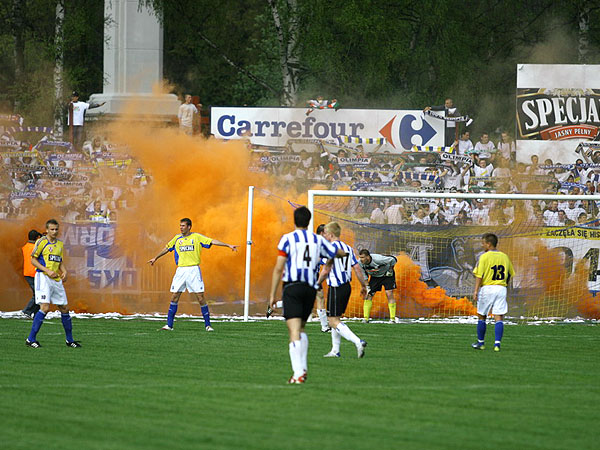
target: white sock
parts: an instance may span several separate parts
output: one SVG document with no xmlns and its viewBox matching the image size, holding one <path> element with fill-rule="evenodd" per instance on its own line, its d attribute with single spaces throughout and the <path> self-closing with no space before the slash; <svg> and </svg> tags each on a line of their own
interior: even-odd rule
<svg viewBox="0 0 600 450">
<path fill-rule="evenodd" d="M 304 373 L 302 361 L 301 342 L 300 340 L 289 343 L 289 351 L 292 368 L 294 377 L 297 378 L 301 376 Z"/>
<path fill-rule="evenodd" d="M 339 353 L 340 349 L 341 337 L 340 333 L 338 332 L 336 328 L 332 328 L 331 332 L 332 346 L 332 352 L 337 353 Z"/>
<path fill-rule="evenodd" d="M 325 309 L 317 309 L 317 312 L 322 328 L 326 328 L 328 325 L 327 317 Z"/>
<path fill-rule="evenodd" d="M 360 338 L 357 337 L 350 329 L 347 325 L 341 322 L 340 322 L 336 328 L 342 337 L 356 345 L 360 345 Z"/>
<path fill-rule="evenodd" d="M 300 335 L 301 350 L 302 364 L 303 371 L 307 371 L 307 361 L 308 349 L 309 343 L 307 335 L 304 331 Z"/>
</svg>

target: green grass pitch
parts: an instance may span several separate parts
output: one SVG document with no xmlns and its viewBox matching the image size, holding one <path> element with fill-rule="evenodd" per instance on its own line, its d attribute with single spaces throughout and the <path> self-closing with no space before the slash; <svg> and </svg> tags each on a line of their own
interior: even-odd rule
<svg viewBox="0 0 600 450">
<path fill-rule="evenodd" d="M 596 325 L 506 326 L 502 352 L 492 352 L 493 326 L 488 328 L 488 349 L 480 352 L 469 348 L 475 333 L 475 325 L 433 324 L 349 324 L 368 344 L 365 359 L 357 359 L 354 346 L 343 340 L 341 359 L 322 358 L 330 347 L 330 335 L 321 333 L 316 323 L 309 323 L 309 377 L 306 385 L 285 385 L 290 370 L 285 325 L 280 321 L 248 323 L 215 322 L 215 333 L 206 333 L 200 321 L 178 320 L 174 332 L 156 332 L 163 322 L 136 320 L 74 319 L 74 335 L 84 346 L 79 349 L 66 348 L 60 319 L 47 320 L 37 337 L 44 347 L 36 350 L 23 345 L 32 322 L 7 318 L 0 321 L 0 396 L 2 408 L 0 447 L 7 449 L 345 449 L 428 449 L 449 448 L 472 449 L 575 449 L 598 448 L 597 432 L 600 421 L 600 328 Z"/>
</svg>

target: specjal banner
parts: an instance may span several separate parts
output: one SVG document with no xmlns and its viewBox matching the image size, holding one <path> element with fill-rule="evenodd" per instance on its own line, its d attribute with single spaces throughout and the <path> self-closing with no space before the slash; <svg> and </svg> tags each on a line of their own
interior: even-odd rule
<svg viewBox="0 0 600 450">
<path fill-rule="evenodd" d="M 583 139 L 588 140 L 596 137 L 600 126 L 600 89 L 528 89 L 518 88 L 517 93 L 517 120 L 520 139 L 550 140 Z"/>
<path fill-rule="evenodd" d="M 567 276 L 572 276 L 577 263 L 583 260 L 589 261 L 588 290 L 593 291 L 600 291 L 599 257 L 600 253 L 600 229 L 581 227 L 549 227 L 538 229 L 536 233 L 524 234 L 518 229 L 471 226 L 397 225 L 385 225 L 369 224 L 369 232 L 365 233 L 362 227 L 355 228 L 355 249 L 367 248 L 373 253 L 390 254 L 406 253 L 421 269 L 421 279 L 431 287 L 441 286 L 449 295 L 459 297 L 472 295 L 475 283 L 473 271 L 479 257 L 483 252 L 480 238 L 484 233 L 493 232 L 500 237 L 499 250 L 508 247 L 507 239 L 515 240 L 510 247 L 516 249 L 521 249 L 519 255 L 510 255 L 516 272 L 513 287 L 517 289 L 537 289 L 541 287 L 537 270 L 551 270 L 537 257 L 535 241 L 543 243 L 547 248 L 555 249 L 559 252 Z"/>
<path fill-rule="evenodd" d="M 600 65 L 566 64 L 517 64 L 516 105 L 516 155 L 517 161 L 529 164 L 534 155 L 542 162 L 550 159 L 553 164 L 564 164 L 575 163 L 581 156 L 575 150 L 580 143 L 589 142 L 597 137 L 600 125 Z"/>
</svg>

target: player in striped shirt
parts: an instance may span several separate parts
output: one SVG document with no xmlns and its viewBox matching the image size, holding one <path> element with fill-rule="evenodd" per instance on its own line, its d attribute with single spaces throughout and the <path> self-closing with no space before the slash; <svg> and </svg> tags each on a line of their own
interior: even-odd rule
<svg viewBox="0 0 600 450">
<path fill-rule="evenodd" d="M 152 265 L 161 257 L 170 252 L 174 252 L 175 264 L 178 266 L 172 281 L 171 288 L 172 297 L 167 317 L 167 324 L 160 329 L 173 331 L 174 319 L 178 306 L 178 302 L 181 295 L 186 289 L 195 296 L 201 308 L 206 331 L 215 331 L 211 326 L 209 308 L 204 297 L 204 283 L 200 268 L 201 252 L 203 248 L 209 248 L 213 245 L 228 247 L 233 251 L 237 251 L 237 246 L 227 244 L 215 239 L 209 238 L 198 233 L 191 233 L 192 221 L 188 218 L 180 219 L 180 233 L 174 236 L 157 256 L 147 262 Z"/>
<path fill-rule="evenodd" d="M 513 266 L 508 256 L 504 253 L 496 249 L 498 242 L 497 236 L 491 233 L 485 233 L 482 238 L 482 245 L 485 252 L 479 258 L 473 272 L 476 278 L 473 298 L 477 303 L 477 313 L 478 317 L 477 332 L 478 342 L 471 344 L 475 350 L 485 350 L 484 341 L 486 330 L 486 317 L 491 312 L 495 318 L 495 340 L 494 351 L 499 351 L 504 328 L 502 319 L 508 310 L 507 301 L 507 285 L 515 275 Z"/>
<path fill-rule="evenodd" d="M 61 313 L 61 320 L 65 333 L 67 347 L 77 348 L 81 346 L 79 342 L 73 339 L 72 330 L 72 323 L 69 311 L 66 293 L 63 284 L 67 276 L 67 271 L 63 259 L 63 242 L 58 239 L 59 225 L 56 220 L 51 219 L 46 222 L 46 235 L 37 240 L 31 254 L 31 263 L 37 269 L 34 279 L 36 303 L 40 305 L 40 310 L 35 314 L 30 333 L 25 342 L 27 346 L 34 348 L 42 347 L 37 340 L 37 335 L 49 310 L 51 303 L 55 304 Z"/>
<path fill-rule="evenodd" d="M 274 307 L 277 301 L 275 297 L 280 281 L 283 281 L 282 299 L 283 303 L 283 314 L 285 318 L 289 334 L 289 352 L 293 373 L 287 383 L 293 384 L 301 384 L 306 381 L 307 371 L 308 337 L 304 330 L 305 325 L 314 305 L 319 274 L 318 268 L 321 258 L 343 257 L 345 253 L 341 250 L 336 248 L 323 237 L 307 230 L 311 219 L 311 214 L 307 207 L 301 206 L 294 211 L 295 231 L 283 235 L 278 244 L 278 254 L 272 277 L 272 281 L 269 300 L 269 306 Z"/>
<path fill-rule="evenodd" d="M 328 262 L 321 274 L 320 279 L 327 276 L 327 283 L 329 287 L 327 304 L 329 324 L 331 328 L 332 350 L 323 357 L 340 357 L 340 350 L 341 336 L 356 345 L 359 359 L 363 357 L 367 343 L 355 335 L 346 324 L 340 321 L 340 317 L 344 314 L 351 295 L 352 270 L 361 284 L 361 294 L 364 299 L 367 292 L 365 278 L 353 248 L 340 240 L 341 228 L 337 222 L 331 222 L 324 227 L 324 236 L 335 248 L 344 252 L 345 256 Z"/>
</svg>

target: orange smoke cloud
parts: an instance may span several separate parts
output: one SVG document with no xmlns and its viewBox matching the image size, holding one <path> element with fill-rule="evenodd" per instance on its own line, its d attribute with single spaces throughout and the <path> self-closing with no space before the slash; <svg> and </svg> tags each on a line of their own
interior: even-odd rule
<svg viewBox="0 0 600 450">
<path fill-rule="evenodd" d="M 23 276 L 23 257 L 21 248 L 27 241 L 29 230 L 34 229 L 40 232 L 45 232 L 45 222 L 52 217 L 58 216 L 57 212 L 49 205 L 34 211 L 30 216 L 22 220 L 0 220 L 0 257 L 4 263 L 4 268 L 0 273 L 0 282 L 2 297 L 1 310 L 15 310 L 24 308 L 31 297 L 31 291 Z"/>
<path fill-rule="evenodd" d="M 179 219 L 189 217 L 193 223 L 192 230 L 229 244 L 239 245 L 238 252 L 234 253 L 227 248 L 214 246 L 202 253 L 202 270 L 206 285 L 207 299 L 233 301 L 243 299 L 245 264 L 248 186 L 253 185 L 273 189 L 271 180 L 265 175 L 248 172 L 249 152 L 242 141 L 225 142 L 186 136 L 173 129 L 149 129 L 143 126 L 130 127 L 125 124 L 116 124 L 109 130 L 116 140 L 127 145 L 140 164 L 152 177 L 152 181 L 135 207 L 119 213 L 116 237 L 119 246 L 127 253 L 137 255 L 135 265 L 142 270 L 142 277 L 146 279 L 162 278 L 157 287 L 165 292 L 155 298 L 160 301 L 145 305 L 144 309 L 163 310 L 171 277 L 175 269 L 171 255 L 166 255 L 152 267 L 146 265 L 146 261 L 159 253 L 168 241 L 179 232 Z M 292 209 L 286 201 L 269 199 L 257 191 L 255 196 L 252 256 L 252 300 L 261 300 L 266 297 L 276 256 L 276 245 L 281 235 L 293 229 Z M 288 197 L 284 189 L 278 188 L 279 196 Z"/>
<path fill-rule="evenodd" d="M 466 298 L 457 299 L 447 295 L 445 290 L 441 287 L 429 288 L 425 282 L 421 281 L 421 268 L 404 253 L 400 253 L 397 257 L 398 261 L 395 266 L 397 289 L 397 313 L 399 317 L 424 317 L 439 316 L 446 317 L 462 315 L 476 315 L 476 307 Z M 353 280 L 352 296 L 347 309 L 347 314 L 353 312 L 358 316 L 362 316 L 363 306 L 363 299 L 359 296 L 360 288 L 358 281 Z M 384 293 L 379 293 L 374 296 L 371 317 L 387 317 L 389 313 L 387 301 Z"/>
<path fill-rule="evenodd" d="M 395 267 L 398 290 L 400 298 L 399 308 L 402 312 L 403 308 L 416 310 L 424 308 L 429 311 L 429 316 L 439 316 L 472 315 L 476 314 L 476 307 L 466 298 L 457 299 L 447 295 L 445 290 L 438 286 L 434 288 L 429 288 L 426 283 L 420 280 L 421 274 L 421 268 L 411 260 L 409 256 L 404 253 L 400 253 L 397 257 L 398 261 Z M 416 305 L 409 305 L 412 301 Z"/>
</svg>

